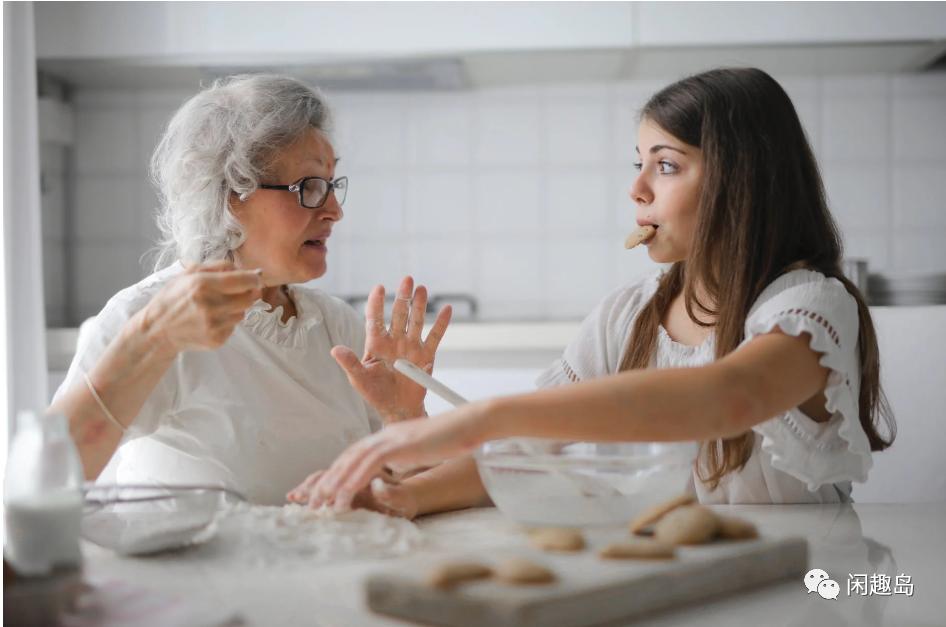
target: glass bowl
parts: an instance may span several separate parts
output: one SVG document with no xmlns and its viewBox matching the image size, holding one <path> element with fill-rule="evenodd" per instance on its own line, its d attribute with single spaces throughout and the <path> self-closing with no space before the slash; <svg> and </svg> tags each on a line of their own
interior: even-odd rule
<svg viewBox="0 0 946 627">
<path fill-rule="evenodd" d="M 91 486 L 86 487 L 85 503 L 81 525 L 81 534 L 84 539 L 124 555 L 140 555 L 178 548 L 206 541 L 216 533 L 216 520 L 233 499 L 225 489 L 209 486 Z"/>
<path fill-rule="evenodd" d="M 576 526 L 625 524 L 651 505 L 674 498 L 687 490 L 698 449 L 697 443 L 608 443 L 576 442 L 531 438 L 514 438 L 487 442 L 473 454 L 484 485 L 493 502 L 502 513 L 513 520 L 528 525 Z"/>
</svg>

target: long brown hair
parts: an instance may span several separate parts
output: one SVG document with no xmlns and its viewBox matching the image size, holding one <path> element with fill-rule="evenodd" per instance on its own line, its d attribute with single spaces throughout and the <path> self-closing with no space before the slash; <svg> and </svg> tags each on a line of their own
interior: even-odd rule
<svg viewBox="0 0 946 627">
<path fill-rule="evenodd" d="M 859 417 L 874 452 L 892 444 L 897 428 L 880 384 L 879 354 L 874 327 L 863 295 L 841 272 L 842 244 L 837 226 L 829 211 L 818 166 L 790 98 L 774 79 L 759 69 L 720 69 L 688 77 L 661 90 L 648 101 L 640 115 L 685 143 L 703 150 L 703 169 L 696 230 L 688 260 L 677 262 L 662 276 L 655 294 L 637 317 L 619 370 L 648 367 L 655 352 L 659 327 L 676 297 L 682 292 L 688 316 L 699 326 L 714 326 L 716 359 L 734 351 L 744 339 L 744 325 L 750 309 L 765 287 L 785 272 L 799 268 L 810 269 L 840 280 L 857 302 L 859 323 L 858 345 L 861 373 Z M 702 443 L 699 477 L 715 490 L 724 474 L 741 469 L 751 456 L 754 439 L 751 430 L 732 438 Z M 698 301 L 694 286 L 701 285 L 711 302 Z M 881 437 L 877 425 L 882 418 L 888 426 L 888 438 Z M 714 319 L 713 323 L 701 322 L 694 313 L 696 309 Z"/>
</svg>

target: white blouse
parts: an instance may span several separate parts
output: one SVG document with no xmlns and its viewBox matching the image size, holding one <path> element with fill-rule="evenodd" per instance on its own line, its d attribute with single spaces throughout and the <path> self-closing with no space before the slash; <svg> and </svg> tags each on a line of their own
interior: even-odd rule
<svg viewBox="0 0 946 627">
<path fill-rule="evenodd" d="M 274 309 L 259 299 L 223 346 L 213 351 L 184 351 L 177 356 L 134 420 L 98 481 L 128 483 L 222 483 L 243 493 L 254 503 L 283 505 L 286 493 L 313 471 L 327 467 L 347 446 L 382 427 L 379 416 L 350 385 L 345 374 L 330 355 L 331 348 L 342 343 L 361 355 L 365 341 L 364 322 L 347 304 L 316 289 L 296 285 L 289 288 L 298 313 L 283 324 L 281 306 Z M 56 398 L 75 385 L 83 385 L 82 372 L 89 372 L 127 320 L 143 307 L 172 277 L 184 271 L 180 264 L 175 264 L 116 294 L 80 335 L 78 350 Z"/>
<path fill-rule="evenodd" d="M 743 469 L 725 475 L 716 490 L 711 491 L 693 474 L 691 487 L 702 503 L 824 503 L 850 500 L 852 481 L 865 482 L 872 463 L 869 441 L 859 421 L 858 402 L 860 381 L 857 303 L 840 281 L 809 270 L 798 270 L 786 273 L 771 283 L 753 305 L 745 323 L 745 343 L 778 327 L 789 335 L 811 334 L 810 347 L 822 355 L 819 363 L 830 370 L 825 394 L 831 418 L 822 424 L 814 421 L 796 407 L 753 427 L 755 441 L 752 455 Z M 554 386 L 617 373 L 637 315 L 658 288 L 659 272 L 631 286 L 617 290 L 604 299 L 584 321 L 577 337 L 554 364 L 536 380 L 539 387 Z M 661 325 L 659 331 L 657 349 L 650 367 L 663 368 L 703 366 L 715 360 L 713 333 L 701 346 L 688 346 L 673 341 Z"/>
</svg>

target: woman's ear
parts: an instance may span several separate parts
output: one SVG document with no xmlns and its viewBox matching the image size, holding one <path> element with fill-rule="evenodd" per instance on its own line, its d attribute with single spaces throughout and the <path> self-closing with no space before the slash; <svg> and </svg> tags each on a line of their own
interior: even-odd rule
<svg viewBox="0 0 946 627">
<path fill-rule="evenodd" d="M 245 192 L 243 193 L 238 193 L 231 190 L 228 199 L 228 204 L 230 211 L 233 216 L 238 217 L 242 214 L 245 202 L 248 198 L 249 194 Z"/>
</svg>

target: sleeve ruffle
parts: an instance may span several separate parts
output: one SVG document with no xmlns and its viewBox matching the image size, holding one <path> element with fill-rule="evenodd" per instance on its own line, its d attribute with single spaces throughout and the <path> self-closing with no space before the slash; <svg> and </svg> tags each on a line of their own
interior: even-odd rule
<svg viewBox="0 0 946 627">
<path fill-rule="evenodd" d="M 842 347 L 839 331 L 825 321 L 827 317 L 801 307 L 749 320 L 747 327 L 747 339 L 779 329 L 786 334 L 797 336 L 807 332 L 810 336 L 810 348 L 821 355 L 819 363 L 830 370 L 825 392 L 826 408 L 832 415 L 826 423 L 818 423 L 796 408 L 755 426 L 754 430 L 762 436 L 762 450 L 770 455 L 772 466 L 806 483 L 808 490 L 814 491 L 824 484 L 852 481 L 864 482 L 872 465 L 870 445 L 859 419 L 858 402 L 859 373 L 856 358 L 852 359 L 856 346 Z"/>
</svg>

